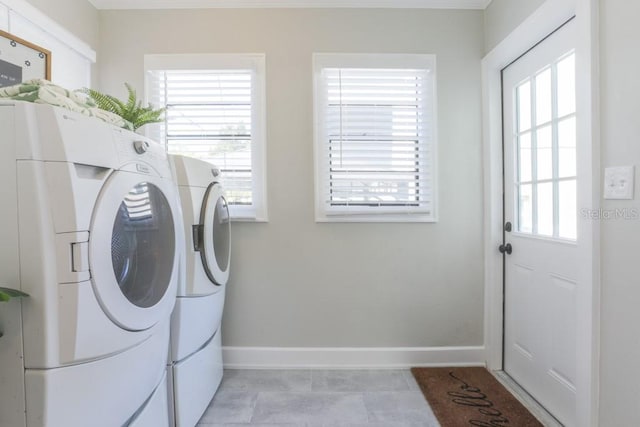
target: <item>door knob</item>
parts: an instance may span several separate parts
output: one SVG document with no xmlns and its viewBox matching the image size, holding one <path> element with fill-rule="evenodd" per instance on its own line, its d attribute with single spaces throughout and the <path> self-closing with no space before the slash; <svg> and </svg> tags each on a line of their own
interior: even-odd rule
<svg viewBox="0 0 640 427">
<path fill-rule="evenodd" d="M 499 247 L 499 252 L 503 254 L 505 253 L 510 255 L 512 252 L 512 245 L 509 243 L 505 244 L 501 244 Z"/>
</svg>

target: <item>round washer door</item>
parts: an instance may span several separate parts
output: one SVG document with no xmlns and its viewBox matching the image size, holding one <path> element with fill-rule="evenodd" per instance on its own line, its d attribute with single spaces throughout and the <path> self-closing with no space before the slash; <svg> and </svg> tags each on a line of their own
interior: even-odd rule
<svg viewBox="0 0 640 427">
<path fill-rule="evenodd" d="M 89 256 L 94 290 L 103 309 L 114 323 L 128 330 L 146 330 L 169 316 L 175 302 L 177 282 L 177 269 L 178 258 L 176 254 L 179 216 L 175 200 L 176 196 L 174 188 L 168 181 L 156 176 L 150 176 L 124 171 L 116 171 L 108 179 L 101 191 L 94 209 L 90 233 Z"/>
<path fill-rule="evenodd" d="M 228 207 L 222 186 L 218 183 L 213 182 L 208 187 L 203 200 L 200 217 L 200 223 L 202 227 L 202 232 L 200 250 L 203 266 L 208 278 L 216 285 L 223 286 L 227 283 L 229 275 L 230 255 L 230 217 Z"/>
</svg>

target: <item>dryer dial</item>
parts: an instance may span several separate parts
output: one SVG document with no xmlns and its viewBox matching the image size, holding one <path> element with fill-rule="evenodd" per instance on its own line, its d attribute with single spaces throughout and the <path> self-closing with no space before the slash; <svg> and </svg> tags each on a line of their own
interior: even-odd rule
<svg viewBox="0 0 640 427">
<path fill-rule="evenodd" d="M 149 143 L 146 141 L 141 140 L 137 140 L 133 142 L 133 144 L 134 150 L 139 154 L 144 154 L 149 148 Z"/>
</svg>

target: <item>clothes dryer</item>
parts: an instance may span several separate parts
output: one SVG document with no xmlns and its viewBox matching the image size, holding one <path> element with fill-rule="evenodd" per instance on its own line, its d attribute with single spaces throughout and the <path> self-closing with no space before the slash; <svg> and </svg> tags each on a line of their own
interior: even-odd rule
<svg viewBox="0 0 640 427">
<path fill-rule="evenodd" d="M 181 246 L 181 218 L 167 156 L 162 146 L 141 136 L 88 117 L 49 105 L 4 101 L 0 106 L 0 179 L 3 202 L 0 206 L 0 283 L 26 291 L 31 297 L 11 302 L 6 312 L 0 307 L 5 336 L 0 339 L 0 361 L 6 381 L 0 381 L 0 425 L 37 427 L 80 426 L 163 425 L 145 423 L 139 415 L 150 413 L 144 408 L 168 408 L 163 386 L 170 329 L 170 315 L 174 306 L 178 279 L 178 252 Z"/>
<path fill-rule="evenodd" d="M 207 162 L 183 156 L 169 155 L 178 190 L 184 221 L 185 245 L 181 264 L 185 270 L 184 279 L 178 286 L 178 296 L 171 323 L 171 346 L 169 370 L 171 383 L 169 388 L 173 398 L 173 420 L 178 427 L 192 427 L 198 422 L 218 388 L 223 374 L 220 325 L 223 312 L 226 285 L 229 276 L 230 254 L 230 216 L 220 179 L 219 169 Z"/>
</svg>

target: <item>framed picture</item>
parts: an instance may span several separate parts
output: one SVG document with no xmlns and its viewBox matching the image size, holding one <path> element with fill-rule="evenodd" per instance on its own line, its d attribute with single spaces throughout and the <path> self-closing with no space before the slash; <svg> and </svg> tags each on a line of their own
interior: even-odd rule
<svg viewBox="0 0 640 427">
<path fill-rule="evenodd" d="M 15 36 L 11 34 L 0 30 L 0 87 L 11 86 L 32 79 L 44 79 L 51 80 L 51 53 L 47 50 Z"/>
</svg>

